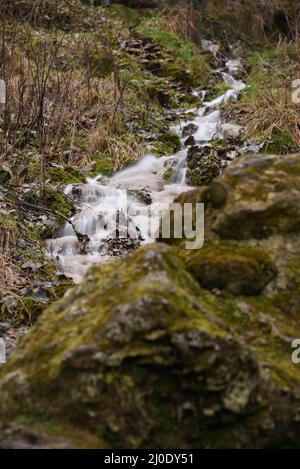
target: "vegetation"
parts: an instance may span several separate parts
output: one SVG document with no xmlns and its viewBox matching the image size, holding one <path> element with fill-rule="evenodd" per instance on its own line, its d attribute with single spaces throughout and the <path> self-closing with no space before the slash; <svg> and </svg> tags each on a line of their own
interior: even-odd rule
<svg viewBox="0 0 300 469">
<path fill-rule="evenodd" d="M 299 122 L 300 53 L 299 4 L 288 0 L 181 0 L 114 2 L 79 0 L 1 0 L 0 11 L 0 336 L 9 346 L 9 362 L 0 369 L 0 447 L 128 448 L 274 448 L 299 447 L 299 369 L 291 359 L 291 341 L 299 337 L 300 281 L 300 126 Z M 94 260 L 92 229 L 102 223 L 102 196 L 108 188 L 108 204 L 126 189 L 131 203 L 143 208 L 142 225 L 147 206 L 157 206 L 173 196 L 180 207 L 191 206 L 192 228 L 203 234 L 196 222 L 197 204 L 205 204 L 204 243 L 200 250 L 186 249 L 186 238 L 175 238 L 174 212 L 171 216 L 171 235 L 165 240 L 159 228 L 156 243 L 141 247 L 146 240 L 139 226 L 133 226 L 138 238 L 120 236 L 123 211 L 118 209 L 115 235 L 103 224 L 107 237 L 95 252 L 103 264 L 90 268 L 79 285 L 75 286 L 62 262 L 65 248 L 79 271 Z M 229 90 L 231 99 L 216 107 L 213 100 Z M 75 219 L 88 212 L 94 215 L 78 229 Z M 139 160 L 144 155 L 148 156 L 132 170 L 114 174 Z M 246 88 L 235 96 L 238 80 L 245 82 Z M 231 62 L 238 64 L 227 80 Z M 206 128 L 211 137 L 198 137 Z M 55 252 L 52 238 L 61 243 Z M 143 163 L 151 169 L 143 174 Z M 99 194 L 99 207 L 93 203 Z"/>
<path fill-rule="evenodd" d="M 300 137 L 298 125 L 299 115 L 297 96 L 297 87 L 293 89 L 292 85 L 299 75 L 298 55 L 300 43 L 296 40 L 293 44 L 284 41 L 275 48 L 264 50 L 266 51 L 252 53 L 249 58 L 251 70 L 247 79 L 248 87 L 239 103 L 235 107 L 237 114 L 242 110 L 247 113 L 248 127 L 248 137 L 265 142 L 264 149 L 267 153 L 288 153 L 300 147 Z"/>
<path fill-rule="evenodd" d="M 72 203 L 60 191 L 69 183 L 77 184 L 83 182 L 87 176 L 110 175 L 117 169 L 132 163 L 144 152 L 142 141 L 148 134 L 153 136 L 153 146 L 157 154 L 170 154 L 180 148 L 179 139 L 166 131 L 165 109 L 172 106 L 184 105 L 186 87 L 191 86 L 196 76 L 199 84 L 198 67 L 202 67 L 205 81 L 207 67 L 206 60 L 195 45 L 164 29 L 161 14 L 156 17 L 161 29 L 153 29 L 148 14 L 118 4 L 108 8 L 98 7 L 93 9 L 77 0 L 62 2 L 51 0 L 41 2 L 13 0 L 9 2 L 1 2 L 1 14 L 2 36 L 0 76 L 5 80 L 7 93 L 6 105 L 1 107 L 0 168 L 0 181 L 5 187 L 4 209 L 14 206 L 14 222 L 10 231 L 15 239 L 31 239 L 29 249 L 22 261 L 36 263 L 35 252 L 39 252 L 39 261 L 44 264 L 42 243 L 48 237 L 54 236 L 60 226 L 72 213 Z M 135 40 L 142 49 L 148 40 L 152 41 L 158 58 L 165 64 L 163 73 L 144 62 L 131 46 Z M 2 260 L 4 278 L 20 277 L 19 254 L 8 251 Z M 38 217 L 48 217 L 45 227 L 40 218 L 30 230 L 21 231 L 25 210 L 32 222 Z M 179 44 L 182 61 L 178 70 L 167 71 L 174 64 Z M 28 313 L 29 323 L 35 317 L 34 306 L 26 306 L 24 297 L 21 302 Z M 24 314 L 7 312 L 4 304 L 2 317 L 19 318 Z M 191 73 L 185 69 L 185 59 L 191 64 Z M 8 281 L 2 292 L 5 299 Z M 42 310 L 46 304 L 39 304 L 38 311 Z M 63 294 L 64 288 L 55 289 Z M 29 186 L 23 191 L 24 182 Z M 59 284 L 66 282 L 60 278 Z"/>
</svg>

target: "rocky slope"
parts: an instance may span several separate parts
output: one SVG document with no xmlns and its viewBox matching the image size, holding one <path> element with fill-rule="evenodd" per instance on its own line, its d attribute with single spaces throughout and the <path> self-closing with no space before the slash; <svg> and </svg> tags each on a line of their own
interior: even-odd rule
<svg viewBox="0 0 300 469">
<path fill-rule="evenodd" d="M 126 8 L 129 2 L 91 9 L 88 1 L 68 0 L 64 2 L 42 1 L 38 10 L 33 9 L 33 0 L 1 1 L 0 10 L 6 25 L 1 54 L 1 76 L 6 75 L 9 99 L 0 122 L 0 208 L 0 337 L 5 337 L 9 356 L 21 336 L 26 335 L 0 371 L 0 448 L 184 448 L 275 448 L 299 447 L 300 367 L 292 362 L 292 339 L 299 338 L 300 174 L 298 107 L 290 102 L 291 81 L 298 76 L 299 34 L 291 18 L 297 18 L 298 3 L 279 0 L 241 2 L 237 1 L 165 2 L 161 10 L 155 0 L 131 2 L 137 9 Z M 182 143 L 187 149 L 186 181 L 195 188 L 178 196 L 176 202 L 205 204 L 205 240 L 202 249 L 187 250 L 183 239 L 162 239 L 115 262 L 92 268 L 76 289 L 44 254 L 45 240 L 56 236 L 75 211 L 76 198 L 63 194 L 67 184 L 82 187 L 86 177 L 107 176 L 135 161 L 149 149 L 158 157 L 175 153 Z M 203 122 L 220 94 L 234 92 L 222 74 L 228 65 L 236 67 L 237 57 L 243 64 L 234 71 L 236 80 L 249 84 L 237 101 L 221 106 L 221 122 L 231 122 L 221 136 L 216 134 L 206 145 L 195 141 L 195 132 L 202 134 Z M 197 125 L 180 128 L 182 140 L 168 128 L 188 119 L 194 120 L 204 98 L 207 106 Z M 49 79 L 44 85 L 44 98 L 41 102 L 39 77 L 45 72 Z M 173 177 L 171 168 L 164 173 L 164 182 Z M 259 148 L 263 154 L 248 156 Z"/>
<path fill-rule="evenodd" d="M 87 177 L 106 176 L 138 159 L 150 146 L 159 155 L 173 153 L 179 140 L 168 132 L 169 124 L 176 116 L 175 108 L 179 107 L 183 113 L 197 98 L 190 97 L 191 86 L 199 86 L 207 82 L 209 64 L 199 47 L 166 30 L 159 18 L 118 4 L 106 9 L 101 7 L 92 9 L 78 0 L 70 0 L 57 4 L 52 0 L 40 2 L 37 10 L 31 0 L 0 3 L 0 10 L 5 26 L 2 75 L 6 77 L 7 100 L 3 114 L 1 106 L 0 128 L 4 130 L 0 142 L 0 285 L 0 329 L 16 336 L 18 326 L 30 326 L 49 303 L 62 296 L 71 284 L 53 262 L 44 257 L 44 241 L 56 235 L 61 227 L 74 213 L 74 202 L 62 192 L 67 184 L 83 183 Z M 47 77 L 42 85 L 40 76 Z M 44 105 L 39 112 L 40 100 Z"/>
</svg>

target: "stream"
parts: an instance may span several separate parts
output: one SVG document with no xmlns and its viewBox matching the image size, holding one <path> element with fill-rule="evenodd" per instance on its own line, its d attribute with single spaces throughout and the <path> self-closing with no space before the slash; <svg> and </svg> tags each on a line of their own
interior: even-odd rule
<svg viewBox="0 0 300 469">
<path fill-rule="evenodd" d="M 226 101 L 237 98 L 238 94 L 247 85 L 233 77 L 239 66 L 239 60 L 228 60 L 226 64 L 226 69 L 216 71 L 222 74 L 223 81 L 231 86 L 225 93 L 210 101 L 205 101 L 205 91 L 193 93 L 200 96 L 203 102 L 201 107 L 186 110 L 187 120 L 183 119 L 178 125 L 172 126 L 170 130 L 180 136 L 182 149 L 173 155 L 158 157 L 148 153 L 135 164 L 125 169 L 119 171 L 110 178 L 104 178 L 100 175 L 95 178 L 88 178 L 85 184 L 67 185 L 64 192 L 76 202 L 76 212 L 71 221 L 73 226 L 69 222 L 62 226 L 56 238 L 47 240 L 46 245 L 46 251 L 47 257 L 56 260 L 62 273 L 72 278 L 75 283 L 80 282 L 90 266 L 108 261 L 153 240 L 149 233 L 149 212 L 158 214 L 171 204 L 178 195 L 192 188 L 186 183 L 186 162 L 188 147 L 183 144 L 186 138 L 182 130 L 185 126 L 192 124 L 195 131 L 190 132 L 198 146 L 203 146 L 216 139 L 222 140 L 230 131 L 234 131 L 237 126 L 233 124 L 221 122 L 220 105 Z M 114 236 L 115 231 L 110 228 L 118 215 L 118 228 L 122 223 L 120 214 L 128 213 L 128 206 L 134 215 L 131 225 L 130 237 L 120 235 Z M 74 231 L 73 225 L 80 234 L 87 235 L 84 249 Z M 157 232 L 159 225 L 159 215 L 152 221 L 151 232 Z M 172 176 L 170 180 L 166 181 L 163 174 L 170 168 L 172 169 Z M 187 119 L 191 111 L 196 116 L 192 119 Z"/>
</svg>

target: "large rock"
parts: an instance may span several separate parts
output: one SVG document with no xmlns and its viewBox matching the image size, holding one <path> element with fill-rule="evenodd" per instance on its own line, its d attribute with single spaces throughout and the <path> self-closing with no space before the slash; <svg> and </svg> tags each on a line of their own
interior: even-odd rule
<svg viewBox="0 0 300 469">
<path fill-rule="evenodd" d="M 232 164 L 222 177 L 222 181 L 230 186 L 231 190 L 222 211 L 217 217 L 213 229 L 223 238 L 233 239 L 266 238 L 275 234 L 298 233 L 300 228 L 300 155 L 286 156 L 267 156 L 243 158 Z"/>
<path fill-rule="evenodd" d="M 276 269 L 266 252 L 261 249 L 254 248 L 249 246 L 243 247 L 235 244 L 225 243 L 221 244 L 215 243 L 206 243 L 205 247 L 190 255 L 187 261 L 188 268 L 199 281 L 208 289 L 218 288 L 227 290 L 234 294 L 254 295 L 260 293 L 276 275 Z"/>
<path fill-rule="evenodd" d="M 262 293 L 267 300 L 279 313 L 299 315 L 300 309 L 300 242 L 299 238 L 300 224 L 300 154 L 286 156 L 262 155 L 241 158 L 232 163 L 226 170 L 209 185 L 181 195 L 176 201 L 183 204 L 188 202 L 205 204 L 205 241 L 203 249 L 196 251 L 181 250 L 181 257 L 185 259 L 189 270 L 204 287 L 211 289 L 226 290 L 236 295 L 258 295 Z M 164 241 L 184 247 L 186 243 L 172 238 Z"/>
<path fill-rule="evenodd" d="M 268 345 L 269 329 L 265 326 L 257 329 L 256 320 L 242 318 L 243 326 L 232 327 L 239 321 L 235 315 L 237 306 L 233 303 L 221 301 L 200 287 L 187 272 L 171 247 L 157 244 L 141 250 L 128 259 L 93 269 L 81 285 L 70 291 L 66 297 L 46 311 L 0 374 L 0 412 L 4 430 L 0 436 L 0 447 L 78 447 L 80 439 L 80 447 L 151 447 L 164 448 L 193 447 L 262 447 L 291 445 L 299 446 L 300 428 L 296 412 L 300 402 L 297 391 L 300 375 L 296 367 L 287 366 L 290 354 L 276 343 Z M 32 436 L 34 444 L 28 445 L 28 434 Z"/>
</svg>

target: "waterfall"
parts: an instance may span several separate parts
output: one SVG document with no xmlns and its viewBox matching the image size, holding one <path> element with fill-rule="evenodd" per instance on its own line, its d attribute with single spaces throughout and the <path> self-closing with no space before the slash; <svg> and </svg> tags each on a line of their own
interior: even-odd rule
<svg viewBox="0 0 300 469">
<path fill-rule="evenodd" d="M 197 144 L 204 145 L 211 140 L 223 138 L 223 125 L 225 130 L 226 124 L 221 123 L 219 105 L 230 99 L 237 99 L 238 94 L 246 85 L 225 71 L 221 71 L 223 80 L 232 87 L 223 94 L 210 102 L 204 102 L 202 106 L 197 109 L 187 110 L 186 115 L 192 110 L 195 114 L 194 118 L 183 122 L 179 125 L 172 126 L 170 130 L 180 136 L 183 149 L 170 156 L 157 157 L 151 154 L 146 155 L 135 164 L 118 172 L 105 182 L 98 178 L 88 178 L 85 184 L 74 186 L 70 184 L 66 186 L 65 193 L 71 198 L 76 191 L 76 201 L 81 201 L 77 211 L 71 220 L 77 231 L 88 236 L 89 241 L 84 251 L 75 234 L 72 225 L 67 223 L 62 227 L 57 238 L 47 240 L 47 250 L 48 256 L 57 261 L 65 275 L 72 277 L 78 283 L 91 265 L 107 261 L 116 255 L 121 244 L 126 248 L 131 248 L 134 243 L 139 245 L 151 242 L 148 234 L 149 216 L 149 208 L 157 213 L 165 207 L 172 203 L 175 197 L 181 193 L 190 189 L 186 182 L 186 161 L 188 148 L 183 144 L 186 138 L 183 134 L 182 127 L 190 124 L 194 125 L 193 136 Z M 128 212 L 128 207 L 135 216 L 131 223 L 135 240 L 116 239 L 116 232 L 122 229 L 122 216 Z M 227 63 L 228 71 L 237 66 L 236 61 Z M 172 171 L 172 177 L 166 181 L 164 175 L 168 169 Z M 192 92 L 204 98 L 205 92 Z M 117 221 L 118 230 L 112 228 Z M 158 230 L 159 216 L 156 222 Z"/>
</svg>

